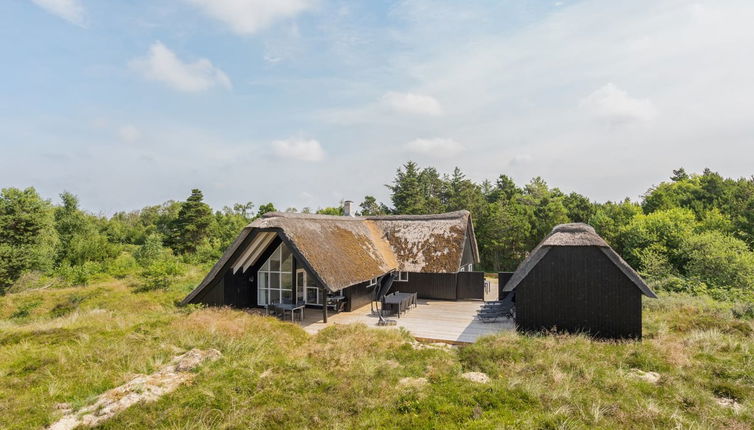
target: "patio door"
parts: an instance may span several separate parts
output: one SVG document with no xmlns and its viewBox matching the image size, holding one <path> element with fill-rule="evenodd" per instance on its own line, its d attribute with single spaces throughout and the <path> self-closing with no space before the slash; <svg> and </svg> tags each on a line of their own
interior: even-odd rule
<svg viewBox="0 0 754 430">
<path fill-rule="evenodd" d="M 296 274 L 296 302 L 306 302 L 307 288 L 307 274 L 305 269 L 297 269 Z"/>
<path fill-rule="evenodd" d="M 297 283 L 297 296 L 300 294 L 303 301 L 308 304 L 321 304 L 320 290 L 310 279 L 306 270 L 302 268 L 303 269 L 297 269 L 296 277 Z"/>
</svg>

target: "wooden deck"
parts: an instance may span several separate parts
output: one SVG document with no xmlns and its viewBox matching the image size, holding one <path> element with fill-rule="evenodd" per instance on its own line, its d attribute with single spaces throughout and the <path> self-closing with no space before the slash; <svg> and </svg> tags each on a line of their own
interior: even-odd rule
<svg viewBox="0 0 754 430">
<path fill-rule="evenodd" d="M 314 309 L 306 309 L 304 321 L 300 323 L 306 331 L 313 334 L 326 327 L 333 324 L 340 324 L 363 323 L 371 327 L 390 329 L 401 327 L 405 328 L 416 338 L 422 340 L 455 343 L 470 343 L 476 341 L 479 337 L 507 330 L 514 330 L 513 321 L 501 319 L 494 323 L 483 323 L 475 318 L 482 301 L 461 301 L 425 300 L 419 299 L 416 307 L 411 309 L 400 317 L 392 316 L 386 318 L 396 321 L 396 326 L 381 327 L 377 325 L 378 317 L 372 313 L 368 305 L 350 312 L 345 312 L 328 316 L 328 324 L 323 324 L 322 319 L 322 312 Z"/>
</svg>

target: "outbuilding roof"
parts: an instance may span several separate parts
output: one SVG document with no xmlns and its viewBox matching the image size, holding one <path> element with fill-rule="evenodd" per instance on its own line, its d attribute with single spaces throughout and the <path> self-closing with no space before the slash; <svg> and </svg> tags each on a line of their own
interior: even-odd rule
<svg viewBox="0 0 754 430">
<path fill-rule="evenodd" d="M 405 215 L 356 217 L 272 212 L 254 221 L 245 228 L 198 287 L 183 301 L 187 303 L 218 276 L 224 267 L 242 264 L 236 261 L 244 255 L 252 255 L 250 251 L 238 250 L 243 245 L 248 247 L 250 242 L 245 239 L 259 234 L 273 232 L 279 235 L 308 269 L 331 291 L 337 291 L 349 286 L 360 283 L 392 271 L 447 273 L 458 272 L 462 263 L 464 249 L 467 244 L 471 247 L 474 263 L 479 261 L 477 246 L 469 211 L 459 211 L 433 215 Z"/>
<path fill-rule="evenodd" d="M 553 247 L 597 247 L 609 258 L 611 262 L 623 272 L 645 296 L 656 298 L 656 296 L 634 269 L 617 254 L 596 232 L 592 226 L 582 223 L 570 223 L 556 226 L 546 238 L 535 247 L 527 257 L 520 264 L 510 279 L 504 287 L 502 291 L 512 291 L 524 280 L 529 273 Z"/>
</svg>

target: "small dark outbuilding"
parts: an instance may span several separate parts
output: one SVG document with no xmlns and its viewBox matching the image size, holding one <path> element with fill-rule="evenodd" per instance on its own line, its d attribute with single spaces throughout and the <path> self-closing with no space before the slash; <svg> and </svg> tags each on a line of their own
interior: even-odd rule
<svg viewBox="0 0 754 430">
<path fill-rule="evenodd" d="M 657 297 L 636 272 L 588 225 L 580 223 L 559 225 L 539 244 L 519 266 L 504 288 L 506 292 L 515 291 L 517 330 L 528 332 L 554 329 L 567 332 L 585 332 L 600 338 L 642 338 L 642 314 L 641 299 L 642 295 L 652 298 Z"/>
</svg>

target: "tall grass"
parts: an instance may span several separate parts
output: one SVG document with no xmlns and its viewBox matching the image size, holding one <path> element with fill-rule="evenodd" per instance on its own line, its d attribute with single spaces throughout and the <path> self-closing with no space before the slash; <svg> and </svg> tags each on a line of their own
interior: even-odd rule
<svg viewBox="0 0 754 430">
<path fill-rule="evenodd" d="M 462 348 L 419 348 L 405 331 L 375 330 L 362 325 L 333 326 L 312 337 L 293 324 L 230 309 L 178 307 L 174 304 L 196 283 L 198 273 L 190 273 L 170 289 L 136 293 L 126 280 L 108 280 L 85 287 L 28 291 L 0 297 L 0 428 L 16 429 L 43 428 L 61 416 L 61 403 L 76 408 L 90 403 L 95 396 L 130 379 L 134 374 L 153 372 L 179 352 L 191 348 L 218 348 L 224 357 L 200 368 L 192 382 L 154 403 L 135 406 L 106 423 L 101 428 L 174 428 L 178 429 L 245 428 L 633 428 L 751 428 L 754 418 L 754 325 L 749 316 L 732 305 L 699 298 L 672 296 L 646 302 L 644 342 L 603 342 L 583 336 L 522 336 L 515 333 L 499 333 Z M 461 378 L 466 371 L 482 371 L 492 378 L 486 385 Z M 656 383 L 636 377 L 635 369 L 660 374 Z M 718 405 L 719 399 L 731 399 L 739 408 Z"/>
</svg>

